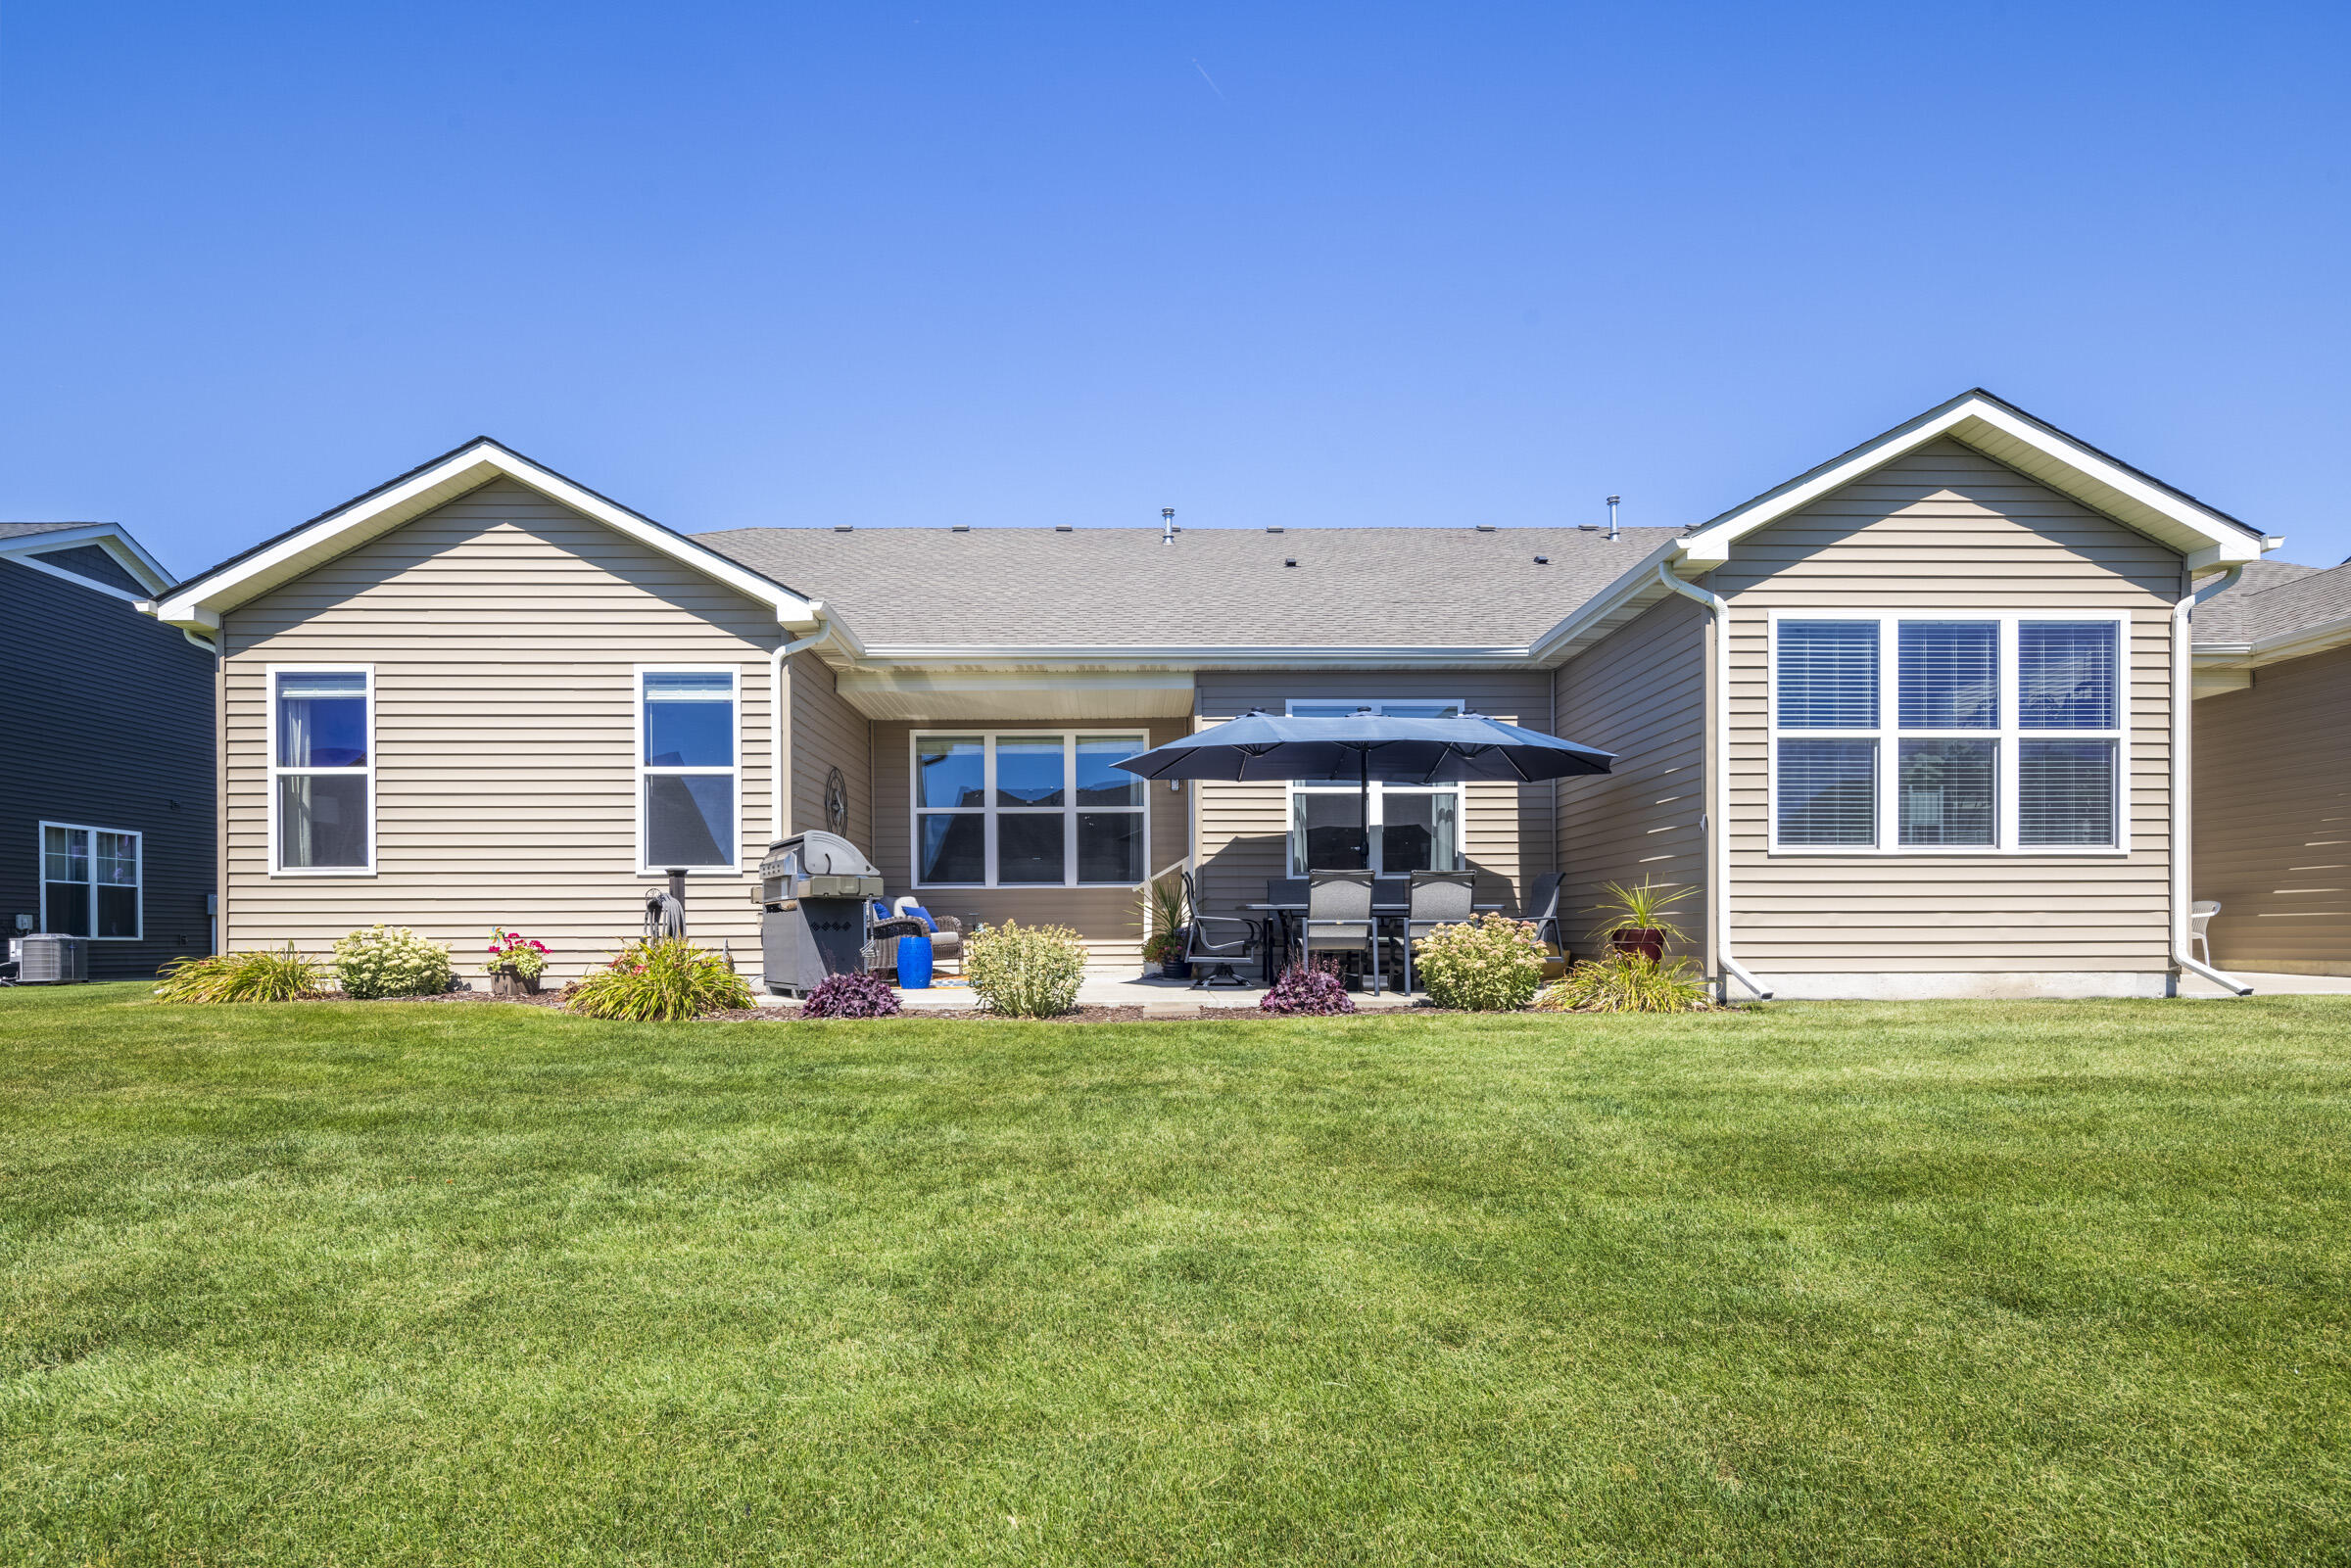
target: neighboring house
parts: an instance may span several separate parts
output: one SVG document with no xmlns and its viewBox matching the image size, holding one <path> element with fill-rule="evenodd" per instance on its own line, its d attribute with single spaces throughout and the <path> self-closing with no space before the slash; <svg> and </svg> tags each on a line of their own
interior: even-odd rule
<svg viewBox="0 0 2351 1568">
<path fill-rule="evenodd" d="M 2195 759 L 2200 786 L 2194 826 L 2195 895 L 2223 905 L 2208 932 L 2220 963 L 2258 972 L 2351 974 L 2351 563 L 2327 569 L 2264 561 L 2247 565 L 2241 581 L 2207 603 L 2195 616 Z"/>
<path fill-rule="evenodd" d="M 0 623 L 10 628 L 12 648 L 0 677 L 0 922 L 11 935 L 29 929 L 89 936 L 88 973 L 96 980 L 148 977 L 166 961 L 209 952 L 215 873 L 214 655 L 177 630 L 138 614 L 134 605 L 169 589 L 173 581 L 120 526 L 104 523 L 0 523 Z"/>
<path fill-rule="evenodd" d="M 1570 911 L 1596 903 L 1606 882 L 1649 879 L 1689 886 L 1690 952 L 1708 972 L 1795 995 L 2164 994 L 2185 938 L 2185 596 L 2197 576 L 2257 559 L 2272 540 L 1982 392 L 1966 394 L 1706 523 L 1684 529 L 745 529 L 687 538 L 481 439 L 181 585 L 156 613 L 223 641 L 226 942 L 324 947 L 352 927 L 386 920 L 476 951 L 502 923 L 557 946 L 559 973 L 578 973 L 638 929 L 642 895 L 670 866 L 690 866 L 696 934 L 755 953 L 754 867 L 772 835 L 830 826 L 940 913 L 1072 925 L 1109 961 L 1132 960 L 1143 879 L 1190 863 L 1215 910 L 1263 897 L 1265 878 L 1367 856 L 1380 869 L 1470 867 L 1486 899 L 1516 907 L 1537 875 L 1564 873 Z M 1271 784 L 1146 785 L 1110 765 L 1120 756 L 1253 707 L 1346 711 L 1367 704 L 1421 713 L 1469 708 L 1616 751 L 1612 775 L 1537 785 L 1382 786 L 1367 847 L 1357 839 L 1355 791 Z"/>
</svg>

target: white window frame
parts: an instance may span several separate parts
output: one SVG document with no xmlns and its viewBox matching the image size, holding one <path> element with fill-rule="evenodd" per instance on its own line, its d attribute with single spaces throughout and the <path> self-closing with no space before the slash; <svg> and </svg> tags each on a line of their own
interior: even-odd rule
<svg viewBox="0 0 2351 1568">
<path fill-rule="evenodd" d="M 1766 803 L 1769 853 L 1788 856 L 1924 857 L 2123 858 L 2131 852 L 2132 618 L 2127 612 L 2104 610 L 1994 610 L 1959 607 L 1919 607 L 1898 609 L 1772 608 L 1765 654 Z M 1875 728 L 1783 729 L 1778 723 L 1779 625 L 1782 621 L 1875 622 L 1878 628 L 1878 692 Z M 1999 659 L 1996 727 L 1966 729 L 1902 729 L 1899 725 L 1899 624 L 1905 621 L 1997 623 Z M 2116 627 L 2116 727 L 2108 730 L 2020 728 L 2019 627 L 2026 623 L 2106 623 Z M 1783 739 L 1870 741 L 1876 748 L 1875 844 L 1785 844 L 1779 839 L 1779 747 Z M 1994 841 L 1984 844 L 1907 844 L 1899 841 L 1899 742 L 1904 739 L 1983 739 L 1995 743 Z M 2019 742 L 2092 740 L 2112 742 L 2115 752 L 2114 843 L 2106 844 L 2027 845 L 2019 842 Z"/>
<path fill-rule="evenodd" d="M 1359 794 L 1361 784 L 1335 781 L 1288 781 L 1285 787 L 1283 830 L 1286 875 L 1293 878 L 1308 876 L 1310 868 L 1298 864 L 1300 845 L 1296 829 L 1297 793 Z M 1343 706 L 1384 714 L 1392 706 L 1451 706 L 1463 715 L 1472 711 L 1465 700 L 1441 696 L 1366 698 L 1342 696 L 1301 696 L 1285 699 L 1284 716 L 1295 716 L 1299 706 L 1319 707 Z M 1429 794 L 1446 791 L 1454 793 L 1458 859 L 1464 870 L 1469 865 L 1466 846 L 1468 798 L 1463 783 L 1455 780 L 1426 785 L 1398 784 L 1394 786 L 1400 794 Z M 1387 786 L 1379 780 L 1370 781 L 1370 820 L 1367 826 L 1368 858 L 1373 875 L 1404 875 L 1381 870 L 1381 831 L 1385 825 L 1385 793 Z"/>
<path fill-rule="evenodd" d="M 144 940 L 144 888 L 145 855 L 143 832 L 42 819 L 36 827 L 36 875 L 38 879 L 39 929 L 49 933 L 49 890 L 51 881 L 46 873 L 46 832 L 50 828 L 91 833 L 89 856 L 92 879 L 87 885 L 89 936 L 85 940 L 137 942 Z M 95 935 L 98 921 L 96 913 L 97 874 L 96 834 L 103 832 L 130 837 L 136 841 L 137 879 L 134 882 L 135 904 L 134 935 L 106 937 Z"/>
<path fill-rule="evenodd" d="M 1077 742 L 1080 736 L 1136 735 L 1144 751 L 1153 745 L 1148 728 L 1132 728 L 1112 724 L 1066 729 L 1051 725 L 995 729 L 935 725 L 911 730 L 908 736 L 909 885 L 916 888 L 1018 890 L 1052 887 L 1134 887 L 1139 878 L 1109 881 L 1080 881 L 1076 819 L 1082 814 L 1122 812 L 1142 817 L 1144 877 L 1149 875 L 1151 829 L 1150 782 L 1135 775 L 1141 804 L 1125 806 L 1084 806 L 1077 800 Z M 984 881 L 933 882 L 922 879 L 922 816 L 944 814 L 993 818 L 1004 815 L 1063 816 L 1064 879 L 1060 882 L 999 881 L 997 836 L 992 820 L 983 824 Z M 999 737 L 1031 738 L 1056 735 L 1063 746 L 1065 805 L 1058 807 L 1004 807 L 996 801 L 996 742 Z M 944 807 L 922 805 L 919 770 L 920 742 L 925 738 L 979 738 L 983 743 L 983 805 Z"/>
<path fill-rule="evenodd" d="M 377 870 L 377 725 L 375 669 L 372 663 L 339 662 L 265 664 L 264 713 L 266 734 L 268 864 L 270 877 L 375 877 Z M 366 763 L 363 768 L 312 768 L 283 766 L 279 754 L 278 676 L 282 674 L 358 674 L 362 678 L 365 703 Z M 282 845 L 279 831 L 280 777 L 310 775 L 365 777 L 366 821 L 365 828 L 366 860 L 362 866 L 290 867 L 281 863 Z"/>
<path fill-rule="evenodd" d="M 740 666 L 714 663 L 661 663 L 633 665 L 633 718 L 632 740 L 636 865 L 639 879 L 667 877 L 668 865 L 653 865 L 648 861 L 648 841 L 645 784 L 648 776 L 729 776 L 734 780 L 732 817 L 728 846 L 733 859 L 722 865 L 684 867 L 689 877 L 729 877 L 742 875 L 744 799 L 743 774 L 744 680 Z M 646 677 L 649 674 L 723 674 L 731 679 L 727 700 L 732 706 L 730 760 L 726 766 L 668 767 L 647 764 Z M 683 697 L 664 700 L 716 700 L 711 698 Z"/>
</svg>

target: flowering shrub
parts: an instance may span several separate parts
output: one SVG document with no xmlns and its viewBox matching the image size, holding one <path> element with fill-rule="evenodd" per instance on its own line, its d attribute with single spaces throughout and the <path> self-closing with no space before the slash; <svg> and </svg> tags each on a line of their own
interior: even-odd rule
<svg viewBox="0 0 2351 1568">
<path fill-rule="evenodd" d="M 296 952 L 290 943 L 285 949 L 215 954 L 172 961 L 163 968 L 155 994 L 167 1003 L 220 1004 L 308 1000 L 321 996 L 316 962 Z"/>
<path fill-rule="evenodd" d="M 1003 926 L 965 938 L 966 975 L 984 1010 L 1019 1017 L 1048 1017 L 1073 1011 L 1084 971 L 1085 949 L 1075 931 L 1056 927 L 1024 927 L 1009 921 Z"/>
<path fill-rule="evenodd" d="M 1288 1016 L 1327 1016 L 1355 1013 L 1356 1007 L 1339 976 L 1326 971 L 1300 966 L 1289 970 L 1262 996 L 1259 1006 L 1263 1012 Z"/>
<path fill-rule="evenodd" d="M 504 974 L 527 979 L 541 974 L 546 969 L 548 949 L 544 944 L 502 927 L 494 930 L 487 970 L 491 974 Z"/>
<path fill-rule="evenodd" d="M 1469 922 L 1441 927 L 1415 942 L 1413 972 L 1438 1006 L 1466 1011 L 1514 1011 L 1526 1007 L 1540 984 L 1543 957 L 1534 925 L 1489 913 Z"/>
<path fill-rule="evenodd" d="M 1660 963 L 1642 952 L 1618 952 L 1603 960 L 1578 963 L 1564 978 L 1543 988 L 1530 1005 L 1537 1010 L 1553 1011 L 1665 1013 L 1703 1010 L 1711 1006 L 1703 984 L 1686 958 Z"/>
<path fill-rule="evenodd" d="M 566 988 L 565 999 L 571 1010 L 592 1018 L 635 1022 L 665 1022 L 689 1020 L 710 1012 L 753 1007 L 754 999 L 748 985 L 720 955 L 698 947 L 683 936 L 642 939 L 631 943 L 603 967 Z"/>
<path fill-rule="evenodd" d="M 334 967 L 343 994 L 356 999 L 437 993 L 449 990 L 453 982 L 450 948 L 418 937 L 407 927 L 388 928 L 380 924 L 366 929 L 353 931 L 334 944 Z"/>
<path fill-rule="evenodd" d="M 851 1019 L 894 1017 L 900 1012 L 898 998 L 890 985 L 877 974 L 847 972 L 831 974 L 808 992 L 802 1004 L 803 1019 Z"/>
<path fill-rule="evenodd" d="M 1180 926 L 1172 929 L 1157 931 L 1145 938 L 1141 946 L 1141 956 L 1146 965 L 1157 966 L 1182 961 L 1186 946 L 1186 928 Z"/>
</svg>

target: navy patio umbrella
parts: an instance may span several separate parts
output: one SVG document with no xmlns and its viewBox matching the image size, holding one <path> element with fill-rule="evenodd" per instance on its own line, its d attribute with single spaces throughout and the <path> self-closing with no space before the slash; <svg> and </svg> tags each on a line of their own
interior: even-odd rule
<svg viewBox="0 0 2351 1568">
<path fill-rule="evenodd" d="M 1468 781 L 1523 783 L 1608 772 L 1614 754 L 1472 713 L 1444 718 L 1388 716 L 1367 710 L 1341 717 L 1289 717 L 1255 711 L 1122 761 L 1117 766 L 1150 779 L 1358 782 L 1362 796 L 1362 824 L 1368 834 L 1368 782 L 1430 784 Z"/>
</svg>

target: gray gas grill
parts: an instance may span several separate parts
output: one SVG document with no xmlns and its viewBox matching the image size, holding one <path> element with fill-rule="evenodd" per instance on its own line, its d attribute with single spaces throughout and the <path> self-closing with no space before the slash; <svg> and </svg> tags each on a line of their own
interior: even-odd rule
<svg viewBox="0 0 2351 1568">
<path fill-rule="evenodd" d="M 764 985 L 771 994 L 804 995 L 831 974 L 860 971 L 873 902 L 884 894 L 884 879 L 847 840 L 825 832 L 811 832 L 774 842 L 760 869 Z"/>
</svg>

